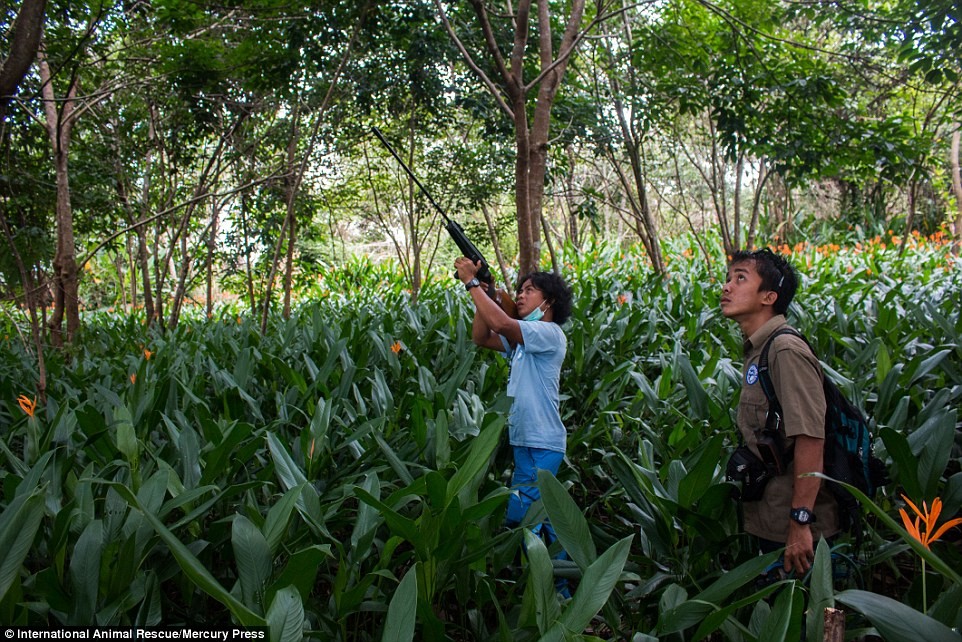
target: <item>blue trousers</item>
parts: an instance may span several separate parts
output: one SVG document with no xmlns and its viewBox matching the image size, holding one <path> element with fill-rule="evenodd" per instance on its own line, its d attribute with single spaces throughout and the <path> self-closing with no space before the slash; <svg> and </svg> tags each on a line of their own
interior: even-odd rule
<svg viewBox="0 0 962 642">
<path fill-rule="evenodd" d="M 514 527 L 521 523 L 531 505 L 540 499 L 540 492 L 537 486 L 538 470 L 547 470 L 556 476 L 565 454 L 561 452 L 529 447 L 513 446 L 515 466 L 512 477 L 512 488 L 515 492 L 509 497 L 505 521 L 507 526 Z M 539 524 L 532 526 L 531 530 L 537 535 L 542 535 L 549 547 L 559 539 L 549 521 L 545 520 Z M 556 582 L 556 589 L 566 598 L 570 597 L 567 585 L 567 580 L 559 578 Z M 567 558 L 567 553 L 563 549 L 554 558 L 563 560 Z"/>
</svg>

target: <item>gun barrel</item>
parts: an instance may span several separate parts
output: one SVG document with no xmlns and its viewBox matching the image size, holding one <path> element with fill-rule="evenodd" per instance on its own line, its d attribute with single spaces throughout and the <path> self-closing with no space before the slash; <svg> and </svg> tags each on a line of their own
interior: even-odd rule
<svg viewBox="0 0 962 642">
<path fill-rule="evenodd" d="M 389 143 L 377 127 L 372 127 L 372 131 L 375 135 L 394 157 L 399 164 L 427 198 L 434 207 L 440 214 L 446 223 L 450 224 L 451 222 L 447 215 L 435 201 L 429 192 L 421 183 L 404 161 Z"/>
</svg>

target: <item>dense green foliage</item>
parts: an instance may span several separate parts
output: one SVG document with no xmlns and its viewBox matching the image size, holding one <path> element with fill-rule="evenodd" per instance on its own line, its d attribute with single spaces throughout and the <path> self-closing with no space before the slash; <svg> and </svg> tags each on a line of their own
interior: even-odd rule
<svg viewBox="0 0 962 642">
<path fill-rule="evenodd" d="M 325 273 L 305 289 L 291 319 L 272 317 L 265 335 L 247 315 L 224 305 L 212 319 L 188 313 L 177 327 L 162 334 L 138 313 L 89 313 L 82 342 L 70 352 L 48 355 L 49 395 L 29 418 L 16 397 L 33 398 L 34 362 L 7 316 L 0 334 L 0 445 L 3 493 L 0 528 L 0 620 L 10 623 L 269 623 L 274 639 L 362 640 L 381 639 L 493 639 L 700 639 L 712 632 L 732 640 L 798 639 L 805 600 L 846 605 L 850 628 L 871 626 L 901 640 L 893 612 L 912 630 L 957 640 L 962 602 L 962 552 L 943 540 L 926 551 L 893 522 L 903 492 L 917 504 L 941 497 L 947 518 L 962 508 L 962 472 L 957 410 L 962 389 L 962 321 L 957 303 L 962 292 L 962 267 L 945 246 L 920 238 L 904 250 L 878 239 L 866 245 L 786 248 L 804 275 L 792 314 L 843 388 L 870 412 L 879 433 L 877 451 L 890 465 L 894 483 L 879 496 L 858 560 L 846 540 L 835 551 L 853 560 L 849 579 L 832 581 L 822 549 L 811 579 L 754 590 L 753 580 L 770 558 L 757 558 L 741 533 L 723 467 L 734 438 L 733 414 L 740 376 L 739 331 L 716 310 L 725 257 L 715 244 L 705 254 L 689 239 L 668 252 L 668 277 L 654 275 L 642 251 L 597 246 L 583 253 L 567 250 L 564 273 L 577 292 L 562 383 L 564 417 L 570 432 L 567 459 L 558 477 L 541 479 L 545 506 L 572 561 L 553 565 L 540 540 L 502 527 L 510 455 L 504 443 L 506 365 L 470 345 L 470 302 L 448 276 L 425 285 L 416 304 L 391 268 L 358 261 Z M 552 572 L 572 577 L 574 599 L 559 603 L 552 587 Z M 884 601 L 894 596 L 909 606 L 897 611 Z M 920 574 L 916 553 L 929 563 Z"/>
</svg>

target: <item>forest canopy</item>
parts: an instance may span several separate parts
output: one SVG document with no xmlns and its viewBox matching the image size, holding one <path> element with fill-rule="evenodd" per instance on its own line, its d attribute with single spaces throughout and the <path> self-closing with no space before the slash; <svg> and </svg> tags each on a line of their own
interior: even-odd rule
<svg viewBox="0 0 962 642">
<path fill-rule="evenodd" d="M 2 21 L 0 218 L 6 250 L 0 257 L 2 298 L 42 316 L 54 345 L 70 342 L 80 327 L 80 308 L 144 306 L 151 322 L 173 328 L 186 304 L 212 305 L 225 297 L 236 298 L 263 320 L 276 305 L 287 315 L 297 286 L 356 255 L 394 261 L 416 295 L 426 281 L 446 275 L 455 252 L 438 212 L 370 132 L 378 126 L 445 212 L 458 222 L 507 282 L 519 271 L 557 263 L 561 247 L 582 248 L 593 239 L 643 247 L 656 273 L 664 273 L 663 242 L 681 232 L 719 235 L 726 252 L 763 244 L 938 232 L 958 234 L 962 215 L 958 162 L 961 27 L 953 1 L 796 3 L 759 0 L 643 2 L 564 0 L 543 3 L 327 1 L 319 4 L 276 0 L 224 4 L 178 0 L 115 3 L 29 0 L 4 6 Z"/>
</svg>

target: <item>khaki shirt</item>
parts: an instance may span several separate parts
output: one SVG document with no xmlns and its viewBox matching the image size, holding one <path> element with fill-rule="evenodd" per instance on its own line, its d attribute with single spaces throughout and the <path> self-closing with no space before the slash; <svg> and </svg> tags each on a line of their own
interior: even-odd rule
<svg viewBox="0 0 962 642">
<path fill-rule="evenodd" d="M 790 450 L 796 435 L 805 435 L 824 439 L 824 418 L 826 405 L 822 384 L 822 370 L 819 362 L 803 339 L 792 335 L 781 335 L 775 339 L 769 350 L 769 372 L 781 407 L 785 451 Z M 756 455 L 760 455 L 756 445 L 756 431 L 764 430 L 768 411 L 768 402 L 758 377 L 758 363 L 764 344 L 776 330 L 788 325 L 783 315 L 776 315 L 745 341 L 742 389 L 737 414 L 737 423 L 743 439 Z M 786 473 L 774 478 L 767 484 L 762 500 L 743 502 L 745 530 L 753 535 L 778 542 L 786 542 L 789 525 L 793 486 L 793 461 L 787 465 Z M 812 526 L 814 538 L 833 536 L 838 532 L 837 502 L 823 481 L 813 510 L 817 520 Z"/>
</svg>

